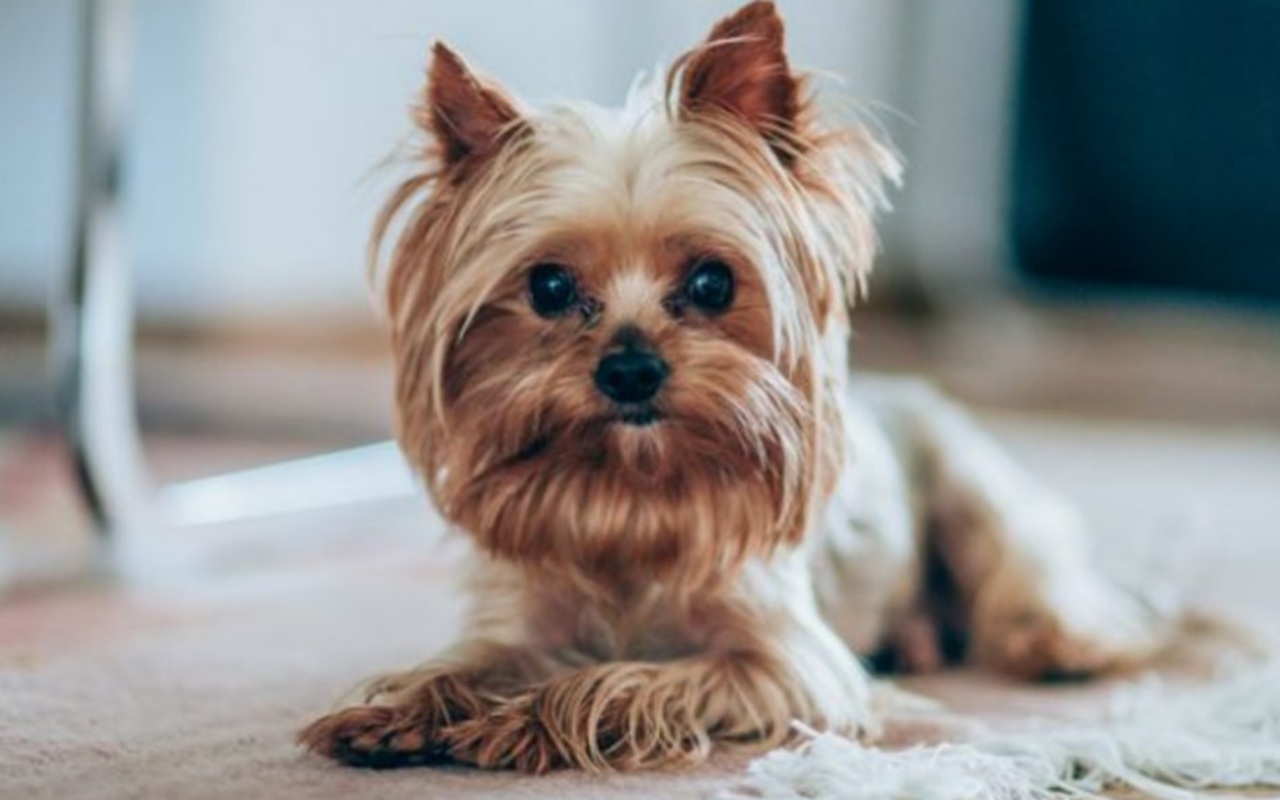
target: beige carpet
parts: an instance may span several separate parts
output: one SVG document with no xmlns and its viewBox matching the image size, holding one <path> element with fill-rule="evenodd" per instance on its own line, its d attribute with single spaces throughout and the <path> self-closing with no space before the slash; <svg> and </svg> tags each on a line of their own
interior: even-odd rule
<svg viewBox="0 0 1280 800">
<path fill-rule="evenodd" d="M 698 772 L 594 778 L 568 772 L 540 778 L 435 769 L 377 773 L 341 768 L 301 754 L 291 744 L 292 731 L 358 680 L 375 670 L 417 661 L 443 645 L 455 632 L 458 602 L 452 591 L 449 548 L 405 547 L 382 538 L 376 553 L 315 560 L 310 566 L 234 573 L 185 588 L 143 591 L 99 586 L 9 596 L 0 607 L 0 798 L 263 798 L 611 798 L 690 798 L 711 796 L 733 782 L 743 763 L 725 758 Z M 1084 501 L 1106 552 L 1156 552 L 1174 541 L 1193 556 L 1176 559 L 1201 602 L 1265 626 L 1280 614 L 1280 435 L 1263 430 L 1196 430 L 1003 417 L 996 429 L 1025 462 Z M 1016 713 L 1087 715 L 1096 710 L 1103 686 L 1021 687 L 980 675 L 956 673 L 914 681 L 912 687 L 943 698 L 954 707 L 982 716 Z M 297 519 L 276 524 L 306 526 L 317 520 Z"/>
</svg>

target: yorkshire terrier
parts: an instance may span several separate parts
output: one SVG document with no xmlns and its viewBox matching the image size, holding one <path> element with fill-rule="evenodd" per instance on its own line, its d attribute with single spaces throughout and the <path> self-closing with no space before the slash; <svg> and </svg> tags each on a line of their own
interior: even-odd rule
<svg viewBox="0 0 1280 800">
<path fill-rule="evenodd" d="M 818 117 L 807 78 L 787 64 L 781 19 L 770 2 L 753 2 L 720 22 L 649 91 L 636 91 L 620 111 L 568 103 L 533 112 L 436 43 L 416 121 L 431 142 L 418 171 L 394 192 L 375 226 L 374 243 L 398 231 L 384 276 L 395 363 L 399 442 L 444 516 L 475 541 L 469 587 L 473 606 L 460 643 L 426 665 L 374 679 L 362 703 L 317 719 L 299 735 L 304 747 L 357 766 L 451 763 L 539 772 L 554 768 L 627 769 L 701 761 L 718 746 L 765 748 L 787 741 L 797 721 L 813 728 L 874 737 L 879 717 L 866 662 L 926 671 L 959 654 L 1025 679 L 1093 673 L 1141 662 L 1169 637 L 1168 615 L 1105 579 L 1092 562 L 1074 509 L 1014 464 L 962 411 L 923 385 L 848 375 L 849 309 L 867 277 L 878 242 L 872 222 L 900 168 L 893 150 L 866 125 L 831 126 Z"/>
</svg>

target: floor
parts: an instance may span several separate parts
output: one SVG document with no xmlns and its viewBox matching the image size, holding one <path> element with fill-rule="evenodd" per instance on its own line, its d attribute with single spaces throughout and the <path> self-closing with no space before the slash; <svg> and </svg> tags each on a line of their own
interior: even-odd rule
<svg viewBox="0 0 1280 800">
<path fill-rule="evenodd" d="M 744 764 L 728 758 L 693 773 L 593 778 L 568 773 L 534 780 L 456 770 L 368 773 L 339 768 L 301 754 L 290 739 L 297 727 L 370 672 L 417 661 L 444 645 L 455 632 L 459 600 L 450 588 L 458 544 L 441 535 L 424 508 L 367 508 L 349 517 L 304 516 L 278 522 L 288 526 L 355 525 L 357 520 L 411 520 L 420 537 L 383 537 L 367 548 L 347 538 L 327 555 L 283 568 L 239 564 L 170 586 L 104 582 L 55 591 L 29 589 L 12 595 L 0 609 L 0 796 L 38 798 L 352 796 L 705 798 L 733 785 Z M 1280 586 L 1271 578 L 1280 566 L 1280 434 L 1248 428 L 1229 431 L 1127 423 L 1121 425 L 1001 413 L 990 420 L 997 433 L 1026 463 L 1079 498 L 1096 524 L 1101 548 L 1117 564 L 1173 571 L 1201 603 L 1268 630 L 1280 605 Z M 978 717 L 1015 713 L 1080 716 L 1098 710 L 1099 687 L 1022 687 L 962 672 L 915 681 L 913 687 Z"/>
<path fill-rule="evenodd" d="M 0 596 L 0 798 L 354 797 L 707 798 L 734 786 L 745 763 L 725 757 L 696 772 L 595 778 L 569 773 L 531 779 L 453 769 L 371 773 L 337 767 L 303 755 L 292 745 L 292 731 L 369 673 L 425 659 L 454 635 L 460 602 L 451 585 L 459 548 L 418 497 L 389 499 L 335 511 L 294 513 L 240 525 L 194 527 L 127 544 L 128 559 L 107 560 L 88 534 L 68 488 L 55 437 L 0 425 L 0 574 L 8 570 L 8 588 Z M 1279 636 L 1280 581 L 1280 350 L 1269 327 L 1243 338 L 1228 330 L 1147 321 L 1144 336 L 1086 308 L 1051 324 L 980 326 L 948 334 L 910 335 L 888 323 L 865 326 L 858 345 L 865 361 L 881 368 L 923 368 L 981 408 L 983 418 L 1023 463 L 1080 501 L 1095 529 L 1099 551 L 1116 571 L 1173 575 L 1200 606 L 1268 636 Z M 206 371 L 162 349 L 151 353 L 143 406 L 164 423 L 148 447 L 158 476 L 178 480 L 375 438 L 385 430 L 386 408 L 368 402 L 368 387 L 386 379 L 381 364 L 357 353 L 344 361 L 296 365 L 286 381 L 260 357 L 223 360 Z M 1078 716 L 1098 713 L 1105 686 L 1024 687 L 963 671 L 914 680 L 909 685 L 981 720 L 1023 713 Z M 251 413 L 258 401 L 235 401 L 228 377 L 268 395 L 272 374 L 305 411 L 264 421 Z M 1206 653 L 1189 649 L 1164 667 L 1180 675 Z M 158 381 L 166 363 L 184 379 Z"/>
</svg>

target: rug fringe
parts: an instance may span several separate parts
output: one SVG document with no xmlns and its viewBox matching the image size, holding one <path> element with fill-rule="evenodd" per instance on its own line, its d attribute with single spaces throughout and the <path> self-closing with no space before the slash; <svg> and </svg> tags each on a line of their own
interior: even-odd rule
<svg viewBox="0 0 1280 800">
<path fill-rule="evenodd" d="M 831 733 L 817 734 L 795 750 L 777 750 L 752 762 L 746 780 L 723 797 L 727 800 L 754 798 L 761 800 L 1056 800 L 1063 798 L 1098 798 L 1107 788 L 1131 787 L 1160 800 L 1192 800 L 1208 789 L 1280 788 L 1280 661 L 1225 669 L 1206 685 L 1178 688 L 1153 677 L 1115 691 L 1103 721 L 1086 723 L 1040 720 L 1014 731 L 977 734 L 967 741 L 890 750 L 877 749 Z"/>
</svg>

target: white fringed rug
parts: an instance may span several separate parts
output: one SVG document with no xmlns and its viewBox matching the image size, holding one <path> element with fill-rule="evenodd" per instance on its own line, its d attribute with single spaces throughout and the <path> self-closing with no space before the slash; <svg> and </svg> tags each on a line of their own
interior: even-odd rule
<svg viewBox="0 0 1280 800">
<path fill-rule="evenodd" d="M 775 751 L 751 763 L 746 780 L 722 797 L 728 800 L 1045 800 L 1056 798 L 1098 798 L 1106 791 L 1128 788 L 1161 800 L 1191 800 L 1210 790 L 1268 791 L 1264 796 L 1280 796 L 1280 661 L 1224 668 L 1204 685 L 1178 687 L 1153 677 L 1116 690 L 1102 719 L 1087 722 L 1029 721 L 1001 730 L 971 728 L 953 741 L 894 750 L 867 747 L 837 735 L 806 733 L 808 740 L 796 749 Z"/>
</svg>

